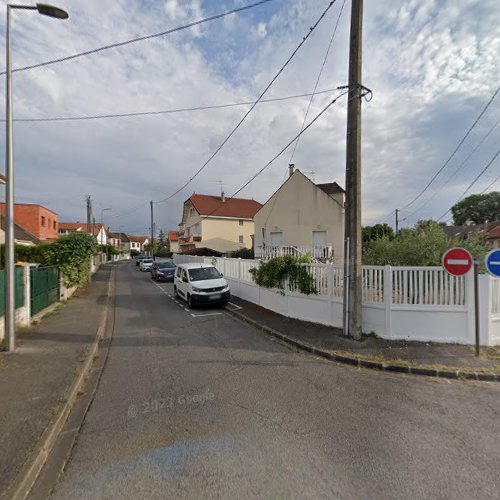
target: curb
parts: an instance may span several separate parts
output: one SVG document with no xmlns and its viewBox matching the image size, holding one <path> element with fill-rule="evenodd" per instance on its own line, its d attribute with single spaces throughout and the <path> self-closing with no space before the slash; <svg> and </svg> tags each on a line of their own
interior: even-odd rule
<svg viewBox="0 0 500 500">
<path fill-rule="evenodd" d="M 495 382 L 500 382 L 500 374 L 469 371 L 446 369 L 439 369 L 431 367 L 418 367 L 406 366 L 362 358 L 345 353 L 341 354 L 327 351 L 286 335 L 265 325 L 260 324 L 259 322 L 237 311 L 226 309 L 226 313 L 244 322 L 269 335 L 279 339 L 286 343 L 302 350 L 326 359 L 349 365 L 354 366 L 378 370 L 424 376 L 428 376 L 459 380 L 469 380 Z"/>
<path fill-rule="evenodd" d="M 65 403 L 54 420 L 48 424 L 17 477 L 12 484 L 4 493 L 1 498 L 10 498 L 13 500 L 23 500 L 28 497 L 48 457 L 60 434 L 71 411 L 88 374 L 92 367 L 99 344 L 104 334 L 108 315 L 108 308 L 115 275 L 115 269 L 111 268 L 107 289 L 105 308 L 102 315 L 94 341 L 87 353 L 86 358 L 69 389 L 65 396 Z"/>
</svg>

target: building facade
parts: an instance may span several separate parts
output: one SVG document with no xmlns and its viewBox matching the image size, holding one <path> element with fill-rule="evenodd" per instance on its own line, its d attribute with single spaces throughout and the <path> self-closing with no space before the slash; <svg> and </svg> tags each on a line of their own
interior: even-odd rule
<svg viewBox="0 0 500 500">
<path fill-rule="evenodd" d="M 184 202 L 182 221 L 179 226 L 179 248 L 180 252 L 197 248 L 207 248 L 222 253 L 226 253 L 245 248 L 253 248 L 254 226 L 254 215 L 263 206 L 255 200 L 236 198 L 226 198 L 223 192 L 221 196 L 194 194 Z"/>
<path fill-rule="evenodd" d="M 59 225 L 58 214 L 38 204 L 15 203 L 14 208 L 14 223 L 28 231 L 41 241 L 49 241 L 57 239 Z M 3 201 L 0 205 L 1 216 L 5 216 L 6 207 Z"/>
<path fill-rule="evenodd" d="M 315 184 L 299 170 L 291 170 L 290 176 L 255 215 L 255 257 L 269 257 L 288 254 L 299 255 L 309 253 L 313 258 L 323 260 L 332 260 L 336 263 L 341 263 L 343 259 L 344 245 L 344 210 L 345 192 L 337 183 Z"/>
</svg>

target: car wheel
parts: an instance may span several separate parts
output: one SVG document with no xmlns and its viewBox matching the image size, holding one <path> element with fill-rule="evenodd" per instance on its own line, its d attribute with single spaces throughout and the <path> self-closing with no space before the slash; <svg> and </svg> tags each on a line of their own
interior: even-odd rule
<svg viewBox="0 0 500 500">
<path fill-rule="evenodd" d="M 175 297 L 177 297 L 178 299 L 179 295 L 177 289 L 177 288 L 174 284 L 174 293 Z"/>
</svg>

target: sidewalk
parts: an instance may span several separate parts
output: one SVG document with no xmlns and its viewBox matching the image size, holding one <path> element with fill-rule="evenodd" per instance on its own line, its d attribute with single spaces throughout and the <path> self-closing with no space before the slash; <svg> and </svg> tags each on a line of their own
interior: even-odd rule
<svg viewBox="0 0 500 500">
<path fill-rule="evenodd" d="M 464 345 L 384 340 L 373 336 L 364 336 L 360 342 L 343 335 L 342 330 L 335 328 L 285 317 L 247 301 L 232 296 L 231 301 L 243 309 L 228 312 L 279 338 L 296 346 L 326 357 L 351 364 L 373 368 L 427 375 L 442 376 L 448 378 L 468 378 L 482 380 L 500 380 L 500 348 L 491 348 L 481 347 L 481 356 L 475 358 L 473 348 Z"/>
<path fill-rule="evenodd" d="M 18 336 L 18 347 L 14 353 L 0 352 L 0 495 L 15 478 L 29 454 L 54 416 L 63 405 L 68 391 L 85 359 L 87 353 L 95 339 L 98 328 L 106 308 L 106 299 L 111 271 L 111 265 L 104 265 L 93 277 L 91 282 L 84 290 L 78 290 L 67 304 L 46 317 L 38 324 Z"/>
</svg>

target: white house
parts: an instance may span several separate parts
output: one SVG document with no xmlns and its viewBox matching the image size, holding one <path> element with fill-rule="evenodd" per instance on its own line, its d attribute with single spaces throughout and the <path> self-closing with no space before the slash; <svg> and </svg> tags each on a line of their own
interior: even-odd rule
<svg viewBox="0 0 500 500">
<path fill-rule="evenodd" d="M 69 234 L 73 232 L 88 232 L 94 235 L 99 245 L 106 245 L 108 242 L 108 233 L 104 225 L 99 223 L 92 224 L 89 231 L 87 228 L 87 224 L 83 223 L 75 222 L 59 222 L 58 235 L 65 235 Z"/>
<path fill-rule="evenodd" d="M 295 170 L 291 164 L 289 177 L 255 215 L 255 256 L 259 258 L 290 254 L 298 255 L 309 253 L 316 259 L 332 260 L 336 263 L 342 263 L 343 257 L 345 191 L 335 182 L 323 184 L 315 184 L 299 170 Z"/>
</svg>

